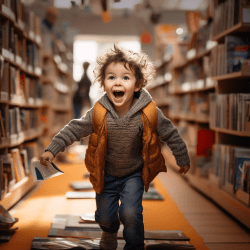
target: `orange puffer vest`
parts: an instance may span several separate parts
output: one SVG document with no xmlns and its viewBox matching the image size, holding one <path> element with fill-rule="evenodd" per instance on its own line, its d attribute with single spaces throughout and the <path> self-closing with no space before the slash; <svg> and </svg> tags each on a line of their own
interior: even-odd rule
<svg viewBox="0 0 250 250">
<path fill-rule="evenodd" d="M 93 109 L 92 121 L 93 127 L 94 132 L 90 135 L 88 147 L 86 153 L 85 160 L 85 164 L 90 174 L 90 181 L 92 184 L 95 191 L 99 194 L 102 192 L 104 184 L 104 179 L 105 159 L 107 152 L 107 127 L 106 116 L 107 110 L 97 101 Z M 158 114 L 157 109 L 155 104 L 152 100 L 147 106 L 142 109 L 141 114 L 143 125 L 143 145 L 142 154 L 144 162 L 142 177 L 146 192 L 148 191 L 149 185 L 152 180 L 156 177 L 159 172 L 166 172 L 167 170 L 165 163 L 164 157 L 161 153 L 160 143 L 157 135 L 156 130 L 158 119 Z"/>
</svg>

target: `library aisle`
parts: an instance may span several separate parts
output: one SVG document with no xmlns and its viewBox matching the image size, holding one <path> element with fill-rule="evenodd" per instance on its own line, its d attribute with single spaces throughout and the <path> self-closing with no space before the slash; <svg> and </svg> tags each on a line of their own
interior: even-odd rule
<svg viewBox="0 0 250 250">
<path fill-rule="evenodd" d="M 144 201 L 144 221 L 146 230 L 167 230 L 170 228 L 173 230 L 182 230 L 187 237 L 190 237 L 191 243 L 195 246 L 197 250 L 225 250 L 246 250 L 250 248 L 250 235 L 248 230 L 229 215 L 208 199 L 191 187 L 183 177 L 170 167 L 168 167 L 168 172 L 159 174 L 156 180 L 156 187 L 160 193 L 164 196 L 164 201 Z M 12 208 L 9 211 L 11 215 L 19 217 L 18 228 L 9 243 L 1 244 L 2 249 L 9 250 L 11 247 L 22 246 L 22 250 L 30 248 L 32 237 L 46 237 L 51 225 L 52 220 L 54 215 L 63 213 L 74 214 L 92 212 L 96 209 L 94 199 L 67 200 L 65 196 L 65 192 L 70 190 L 69 183 L 81 179 L 86 170 L 83 166 L 83 160 L 69 164 L 57 163 L 58 167 L 63 170 L 66 174 L 51 179 L 39 184 Z M 159 215 L 153 214 L 151 218 L 148 214 L 158 210 L 159 214 L 164 214 L 166 223 L 159 219 Z M 181 211 L 178 215 L 178 209 Z M 59 186 L 54 184 L 60 183 Z"/>
</svg>

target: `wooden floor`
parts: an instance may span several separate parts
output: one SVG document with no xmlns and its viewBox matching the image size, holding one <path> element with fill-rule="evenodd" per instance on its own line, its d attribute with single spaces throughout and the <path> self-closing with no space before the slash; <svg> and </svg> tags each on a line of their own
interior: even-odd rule
<svg viewBox="0 0 250 250">
<path fill-rule="evenodd" d="M 250 250 L 250 230 L 233 218 L 210 200 L 191 187 L 183 177 L 170 168 L 168 168 L 168 173 L 160 173 L 158 176 L 160 180 L 186 218 L 187 220 L 196 231 L 203 239 L 206 246 L 211 250 Z"/>
<path fill-rule="evenodd" d="M 157 176 L 161 182 L 184 215 L 190 224 L 203 239 L 207 247 L 211 250 L 250 250 L 250 231 L 221 209 L 218 206 L 191 187 L 183 177 L 170 168 L 168 168 L 168 173 L 161 173 Z M 38 185 L 9 211 L 12 215 L 40 185 Z"/>
</svg>

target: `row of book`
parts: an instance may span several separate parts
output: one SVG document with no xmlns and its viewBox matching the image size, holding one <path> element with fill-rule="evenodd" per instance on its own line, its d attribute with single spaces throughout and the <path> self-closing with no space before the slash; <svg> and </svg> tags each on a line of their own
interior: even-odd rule
<svg viewBox="0 0 250 250">
<path fill-rule="evenodd" d="M 16 26 L 20 29 L 31 38 L 32 38 L 36 35 L 41 37 L 41 21 L 39 17 L 34 14 L 34 12 L 29 10 L 25 5 L 22 0 L 18 0 L 12 1 L 14 0 L 1 0 L 0 3 L 0 9 L 1 13 L 3 13 L 4 17 L 8 17 L 12 22 L 14 21 L 15 26 Z"/>
<path fill-rule="evenodd" d="M 250 41 L 249 37 L 235 36 L 231 36 L 227 35 L 229 36 L 225 36 L 225 41 L 223 44 L 219 44 L 211 49 L 211 76 L 216 76 L 228 74 L 241 71 L 244 72 L 249 72 L 250 66 L 249 67 L 250 55 Z"/>
<path fill-rule="evenodd" d="M 0 142 L 5 143 L 3 142 L 7 143 L 7 141 L 13 142 L 17 142 L 20 138 L 22 138 L 26 135 L 31 131 L 35 131 L 39 126 L 39 115 L 37 110 L 35 109 L 27 109 L 16 107 L 9 108 L 9 109 L 5 107 L 0 109 Z"/>
<path fill-rule="evenodd" d="M 214 11 L 213 24 L 213 35 L 214 37 L 226 30 L 230 29 L 230 28 L 239 23 L 248 24 L 250 23 L 249 15 L 250 7 L 250 1 L 248 0 L 225 0 L 220 3 L 216 7 Z"/>
<path fill-rule="evenodd" d="M 16 148 L 10 149 L 9 153 L 3 154 L 0 155 L 0 183 L 1 191 L 0 198 L 3 199 L 6 195 L 6 194 L 10 192 L 15 188 L 15 184 L 19 182 L 23 179 L 30 174 L 30 165 L 33 160 L 38 159 L 40 151 L 38 142 L 26 142 L 22 145 L 22 149 Z"/>
<path fill-rule="evenodd" d="M 218 177 L 220 181 L 219 183 L 220 187 L 224 189 L 228 192 L 232 194 L 236 194 L 239 190 L 246 193 L 246 198 L 242 201 L 245 201 L 249 206 L 250 182 L 250 148 L 247 148 L 230 145 L 222 144 L 213 144 L 212 163 L 212 172 L 214 176 Z"/>
<path fill-rule="evenodd" d="M 0 100 L 10 101 L 14 103 L 27 104 L 34 104 L 36 99 L 41 99 L 42 95 L 41 91 L 42 85 L 38 78 L 34 77 L 30 77 L 24 73 L 19 69 L 11 65 L 7 61 L 3 61 L 2 65 L 1 76 Z"/>
<path fill-rule="evenodd" d="M 23 68 L 28 67 L 32 67 L 33 71 L 34 70 L 41 67 L 39 49 L 38 45 L 30 40 L 27 39 L 15 30 L 14 27 L 10 27 L 9 23 L 6 21 L 2 21 L 5 19 L 0 19 L 1 29 L 0 50 L 1 54 L 6 58 L 17 64 L 21 67 Z"/>
<path fill-rule="evenodd" d="M 207 95 L 203 92 L 198 92 L 194 93 L 188 93 L 190 94 L 172 96 L 171 101 L 169 112 L 170 117 L 175 117 L 177 113 L 180 118 L 182 117 L 192 119 L 197 118 L 195 119 L 206 120 L 208 121 L 209 113 L 209 99 Z"/>
<path fill-rule="evenodd" d="M 211 93 L 209 96 L 209 102 L 210 110 L 213 110 L 213 112 L 210 112 L 210 125 L 216 127 L 233 130 L 246 132 L 250 132 L 250 93 L 241 93 L 219 94 Z"/>
<path fill-rule="evenodd" d="M 250 55 L 250 41 L 249 37 L 227 35 L 224 42 L 216 45 L 211 48 L 211 53 L 203 57 L 202 58 L 202 63 L 198 62 L 198 61 L 187 64 L 174 78 L 175 84 L 181 87 L 186 82 L 192 82 L 209 77 L 211 77 L 228 74 L 241 71 L 244 72 L 249 72 L 250 66 L 249 67 Z"/>
</svg>

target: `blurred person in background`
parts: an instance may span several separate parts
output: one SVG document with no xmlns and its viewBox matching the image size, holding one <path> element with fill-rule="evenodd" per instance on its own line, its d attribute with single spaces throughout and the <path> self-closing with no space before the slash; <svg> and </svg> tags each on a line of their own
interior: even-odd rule
<svg viewBox="0 0 250 250">
<path fill-rule="evenodd" d="M 78 87 L 73 97 L 74 114 L 75 118 L 76 119 L 80 118 L 85 112 L 85 110 L 87 110 L 91 107 L 91 103 L 89 95 L 91 84 L 91 82 L 87 74 L 87 71 L 89 66 L 89 62 L 84 62 L 83 64 L 83 68 L 84 72 L 79 82 L 78 83 Z"/>
<path fill-rule="evenodd" d="M 58 18 L 58 14 L 59 14 L 57 9 L 53 7 L 48 7 L 46 11 L 46 13 L 44 19 L 42 21 L 42 34 L 47 33 L 51 33 L 55 35 L 57 39 L 60 39 L 61 37 L 60 33 L 55 29 L 55 24 Z"/>
</svg>

